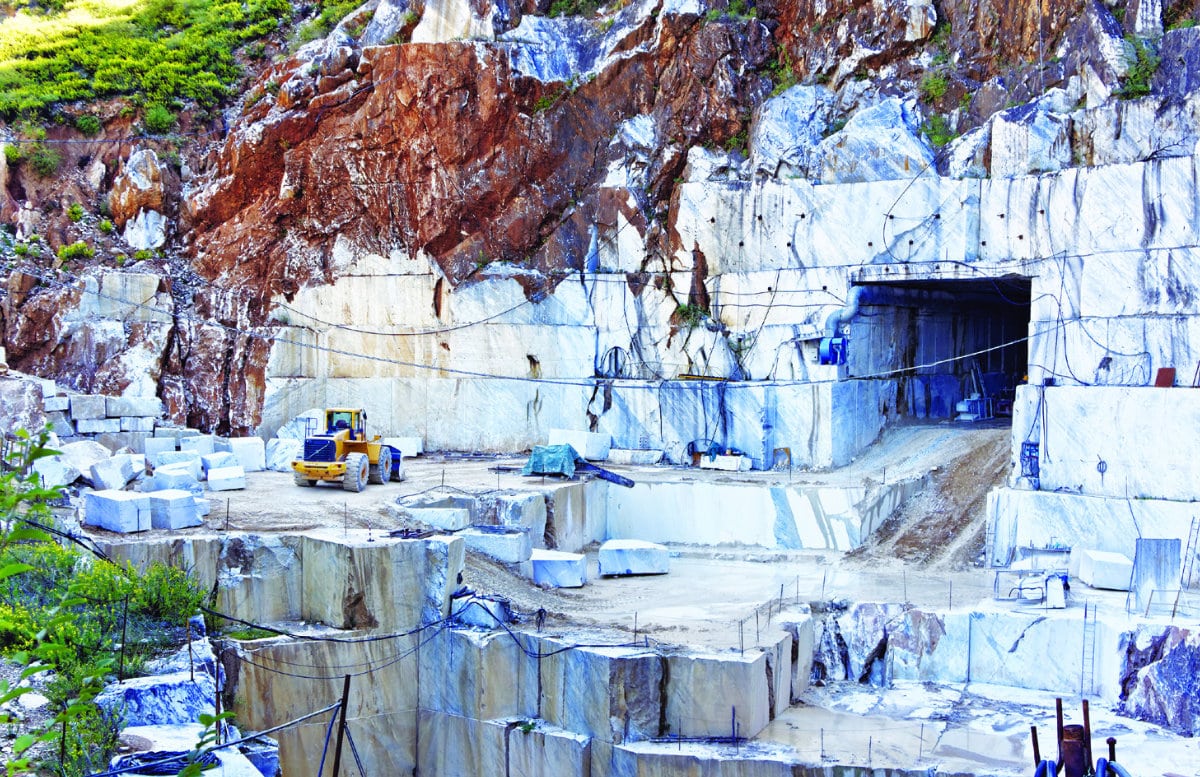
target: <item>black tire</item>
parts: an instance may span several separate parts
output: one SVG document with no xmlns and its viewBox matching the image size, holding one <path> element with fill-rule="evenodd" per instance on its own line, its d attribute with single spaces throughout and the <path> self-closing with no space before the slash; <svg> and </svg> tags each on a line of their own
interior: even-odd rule
<svg viewBox="0 0 1200 777">
<path fill-rule="evenodd" d="M 381 446 L 377 464 L 371 465 L 370 470 L 369 482 L 373 484 L 385 484 L 390 482 L 392 475 L 392 455 L 391 448 L 387 446 Z"/>
<path fill-rule="evenodd" d="M 299 472 L 294 472 L 294 482 L 297 486 L 308 487 L 314 487 L 317 481 L 314 479 L 309 479 Z"/>
<path fill-rule="evenodd" d="M 349 453 L 346 458 L 346 471 L 343 481 L 344 490 L 352 492 L 360 492 L 364 490 L 368 481 L 370 465 L 367 455 L 362 453 Z"/>
</svg>

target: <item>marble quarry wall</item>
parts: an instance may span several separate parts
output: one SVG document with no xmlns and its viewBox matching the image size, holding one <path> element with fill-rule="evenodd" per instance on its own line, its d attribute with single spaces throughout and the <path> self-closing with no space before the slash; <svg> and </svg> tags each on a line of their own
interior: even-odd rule
<svg viewBox="0 0 1200 777">
<path fill-rule="evenodd" d="M 519 764 L 521 774 L 563 777 L 669 773 L 684 759 L 709 773 L 742 773 L 740 763 L 757 774 L 809 762 L 803 754 L 781 746 L 766 754 L 750 743 L 740 755 L 720 741 L 734 733 L 751 739 L 799 699 L 811 683 L 973 683 L 1040 690 L 1070 698 L 1078 693 L 1176 731 L 1195 732 L 1193 703 L 1178 688 L 1181 667 L 1194 660 L 1200 641 L 1193 629 L 1161 622 L 1131 623 L 1123 612 L 1102 612 L 1089 640 L 1077 610 L 1028 610 L 987 602 L 945 610 L 884 603 L 797 605 L 780 610 L 756 640 L 741 650 L 708 651 L 652 641 L 631 644 L 622 634 L 550 632 L 522 623 L 484 628 L 464 626 L 468 599 L 450 597 L 462 562 L 462 541 L 440 536 L 418 541 L 367 539 L 361 531 L 348 535 L 263 537 L 243 534 L 105 545 L 108 554 L 140 564 L 159 559 L 210 569 L 219 591 L 217 608 L 254 623 L 274 624 L 307 638 L 226 639 L 217 652 L 229 678 L 225 699 L 245 731 L 263 730 L 332 703 L 340 697 L 345 674 L 352 675 L 347 727 L 367 770 L 392 773 L 493 774 L 497 763 Z M 279 732 L 284 773 L 307 773 L 321 757 L 327 720 L 317 720 Z"/>
</svg>

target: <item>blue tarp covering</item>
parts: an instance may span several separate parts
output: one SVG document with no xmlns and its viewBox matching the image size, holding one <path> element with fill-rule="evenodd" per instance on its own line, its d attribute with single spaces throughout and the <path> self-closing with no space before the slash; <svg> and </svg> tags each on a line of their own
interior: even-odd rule
<svg viewBox="0 0 1200 777">
<path fill-rule="evenodd" d="M 560 475 L 570 478 L 574 476 L 576 460 L 580 458 L 578 454 L 571 445 L 534 446 L 529 459 L 522 470 L 522 475 Z"/>
</svg>

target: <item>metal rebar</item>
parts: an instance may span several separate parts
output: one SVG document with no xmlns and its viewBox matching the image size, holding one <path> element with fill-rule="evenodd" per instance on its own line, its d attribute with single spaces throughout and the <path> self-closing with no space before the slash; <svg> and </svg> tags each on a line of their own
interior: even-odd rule
<svg viewBox="0 0 1200 777">
<path fill-rule="evenodd" d="M 339 713 L 338 735 L 335 750 L 333 765 L 332 777 L 338 777 L 339 774 L 340 762 L 346 726 L 346 712 L 351 679 L 351 675 L 347 673 L 344 677 L 344 682 L 342 698 Z"/>
</svg>

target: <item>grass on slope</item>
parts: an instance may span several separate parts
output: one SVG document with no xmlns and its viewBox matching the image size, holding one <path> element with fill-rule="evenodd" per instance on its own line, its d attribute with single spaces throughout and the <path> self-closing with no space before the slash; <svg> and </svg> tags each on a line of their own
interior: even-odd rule
<svg viewBox="0 0 1200 777">
<path fill-rule="evenodd" d="M 165 103 L 177 99 L 190 99 L 206 107 L 218 102 L 241 74 L 233 53 L 240 44 L 263 37 L 291 20 L 294 12 L 290 0 L 39 0 L 40 6 L 29 0 L 0 0 L 0 112 L 8 117 L 41 113 L 56 103 L 130 94 L 143 104 Z"/>
</svg>

